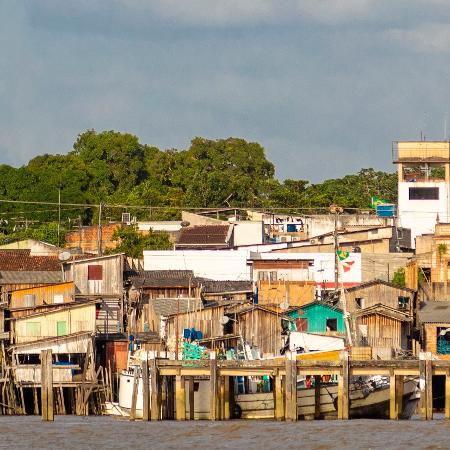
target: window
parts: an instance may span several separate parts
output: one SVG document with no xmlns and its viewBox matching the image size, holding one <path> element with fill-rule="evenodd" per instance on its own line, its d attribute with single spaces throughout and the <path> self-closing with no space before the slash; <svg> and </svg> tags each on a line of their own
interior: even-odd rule
<svg viewBox="0 0 450 450">
<path fill-rule="evenodd" d="M 277 271 L 271 271 L 270 274 L 270 281 L 277 281 Z"/>
<path fill-rule="evenodd" d="M 53 299 L 53 303 L 55 304 L 59 304 L 64 303 L 64 296 L 61 294 L 55 294 Z"/>
<path fill-rule="evenodd" d="M 365 307 L 365 298 L 355 298 L 355 302 L 357 310 L 358 309 L 364 309 Z"/>
<path fill-rule="evenodd" d="M 410 187 L 409 190 L 409 200 L 439 200 L 439 188 L 435 187 L 424 187 L 418 188 L 414 187 Z"/>
<path fill-rule="evenodd" d="M 408 309 L 409 302 L 409 298 L 407 297 L 402 296 L 398 297 L 398 308 L 401 309 Z"/>
<path fill-rule="evenodd" d="M 66 321 L 58 321 L 57 324 L 57 336 L 63 336 L 67 334 L 66 323 Z"/>
<path fill-rule="evenodd" d="M 41 335 L 41 323 L 39 322 L 27 322 L 26 325 L 26 336 L 29 337 L 40 337 Z"/>
<path fill-rule="evenodd" d="M 102 280 L 103 278 L 103 267 L 100 265 L 88 265 L 88 280 Z"/>
<path fill-rule="evenodd" d="M 335 318 L 330 318 L 326 320 L 326 330 L 329 331 L 337 331 L 337 319 Z"/>
<path fill-rule="evenodd" d="M 438 354 L 442 354 L 449 355 L 450 353 L 450 328 L 444 327 L 437 327 L 436 332 L 437 330 L 437 352 Z"/>
</svg>

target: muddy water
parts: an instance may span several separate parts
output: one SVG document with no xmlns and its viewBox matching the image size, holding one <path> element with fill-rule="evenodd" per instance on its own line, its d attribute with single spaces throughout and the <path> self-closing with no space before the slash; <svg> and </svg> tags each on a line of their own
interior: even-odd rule
<svg viewBox="0 0 450 450">
<path fill-rule="evenodd" d="M 4 417 L 0 418 L 0 448 L 19 449 L 128 449 L 193 449 L 197 450 L 228 449 L 378 449 L 450 449 L 450 423 L 443 420 L 425 422 L 418 420 L 393 422 L 377 420 L 327 421 L 284 423 L 269 421 L 189 422 L 135 422 L 107 417 L 90 417 L 58 416 L 54 423 L 43 423 L 39 417 Z"/>
</svg>

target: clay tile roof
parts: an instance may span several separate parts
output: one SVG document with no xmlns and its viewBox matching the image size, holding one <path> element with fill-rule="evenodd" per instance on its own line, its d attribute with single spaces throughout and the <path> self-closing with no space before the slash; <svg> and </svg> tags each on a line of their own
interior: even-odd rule
<svg viewBox="0 0 450 450">
<path fill-rule="evenodd" d="M 25 250 L 0 250 L 0 271 L 7 271 L 11 272 L 16 271 L 61 271 L 61 264 L 56 256 L 30 256 L 30 249 Z"/>
<path fill-rule="evenodd" d="M 194 226 L 181 229 L 178 241 L 176 246 L 191 245 L 228 245 L 229 235 L 231 225 L 202 225 L 200 226 Z"/>
</svg>

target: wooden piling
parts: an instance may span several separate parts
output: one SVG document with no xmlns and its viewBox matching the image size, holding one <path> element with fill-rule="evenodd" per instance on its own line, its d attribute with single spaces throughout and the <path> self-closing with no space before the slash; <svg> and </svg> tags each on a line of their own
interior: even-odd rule
<svg viewBox="0 0 450 450">
<path fill-rule="evenodd" d="M 425 364 L 426 368 L 425 372 L 426 378 L 425 388 L 426 392 L 425 400 L 426 399 L 425 407 L 426 411 L 425 414 L 426 420 L 433 420 L 433 405 L 432 382 L 432 359 L 431 353 L 427 352 L 426 357 Z"/>
<path fill-rule="evenodd" d="M 347 420 L 349 419 L 349 355 L 347 351 L 341 352 L 342 371 L 338 378 L 338 419 Z"/>
<path fill-rule="evenodd" d="M 279 421 L 284 420 L 284 402 L 282 384 L 282 378 L 280 374 L 278 369 L 276 369 L 274 374 L 273 381 L 274 408 L 274 418 Z"/>
<path fill-rule="evenodd" d="M 149 372 L 148 361 L 146 358 L 142 363 L 142 382 L 143 404 L 143 421 L 149 421 L 151 416 L 150 407 L 150 395 Z"/>
<path fill-rule="evenodd" d="M 210 361 L 210 420 L 218 420 L 218 412 L 217 403 L 218 391 L 217 368 L 217 360 L 213 357 Z M 211 357 L 216 356 L 212 352 Z"/>
<path fill-rule="evenodd" d="M 186 407 L 185 402 L 186 404 L 185 383 L 185 377 L 180 375 L 176 375 L 175 386 L 175 393 L 176 415 L 176 420 L 180 420 L 184 421 L 186 418 Z"/>
<path fill-rule="evenodd" d="M 52 360 L 52 349 L 41 350 L 41 394 L 42 416 L 42 421 L 54 421 L 53 396 L 53 383 Z"/>
<path fill-rule="evenodd" d="M 159 375 L 157 366 L 155 358 L 150 361 L 150 372 L 151 394 L 151 420 L 155 421 L 160 419 L 161 399 L 161 389 L 165 394 L 165 389 L 163 390 L 159 379 Z M 167 385 L 165 382 L 165 388 Z"/>
<path fill-rule="evenodd" d="M 194 378 L 195 377 L 192 376 L 188 377 L 188 395 L 189 415 L 189 420 L 193 420 L 195 419 L 194 388 Z"/>
<path fill-rule="evenodd" d="M 297 375 L 296 356 L 293 352 L 288 352 L 285 364 L 286 366 L 285 389 L 285 420 L 291 421 L 295 421 L 298 419 L 297 406 Z"/>
<path fill-rule="evenodd" d="M 389 391 L 390 407 L 389 412 L 389 416 L 391 420 L 397 420 L 398 418 L 397 392 L 397 378 L 393 372 L 394 371 L 391 371 L 390 378 Z"/>
<path fill-rule="evenodd" d="M 320 419 L 321 415 L 320 409 L 321 395 L 321 386 L 322 378 L 320 375 L 316 375 L 315 377 L 314 375 L 315 387 L 315 402 L 314 419 Z"/>
<path fill-rule="evenodd" d="M 131 407 L 130 416 L 130 420 L 135 420 L 136 418 L 136 411 L 138 392 L 139 384 L 140 372 L 138 368 L 135 368 L 133 382 L 132 400 Z"/>
<path fill-rule="evenodd" d="M 223 399 L 224 403 L 223 410 L 223 414 L 222 419 L 225 420 L 229 420 L 231 416 L 230 403 L 230 377 L 226 376 L 224 377 L 223 378 L 223 384 L 224 388 Z"/>
<path fill-rule="evenodd" d="M 445 379 L 445 417 L 446 419 L 450 419 L 450 369 L 447 369 Z"/>
</svg>

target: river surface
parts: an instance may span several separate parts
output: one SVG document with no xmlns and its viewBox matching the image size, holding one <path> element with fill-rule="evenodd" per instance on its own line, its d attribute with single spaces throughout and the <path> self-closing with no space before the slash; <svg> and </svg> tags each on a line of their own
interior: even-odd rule
<svg viewBox="0 0 450 450">
<path fill-rule="evenodd" d="M 37 416 L 20 417 L 0 416 L 0 449 L 19 449 L 128 449 L 132 450 L 143 449 L 211 450 L 220 449 L 352 449 L 450 449 L 450 421 L 436 420 L 427 422 L 419 420 L 399 421 L 365 420 L 337 421 L 333 420 L 290 423 L 269 421 L 185 422 L 166 421 L 162 422 L 131 422 L 124 419 L 96 416 L 87 417 L 65 416 L 57 416 L 54 422 L 45 423 Z"/>
</svg>

